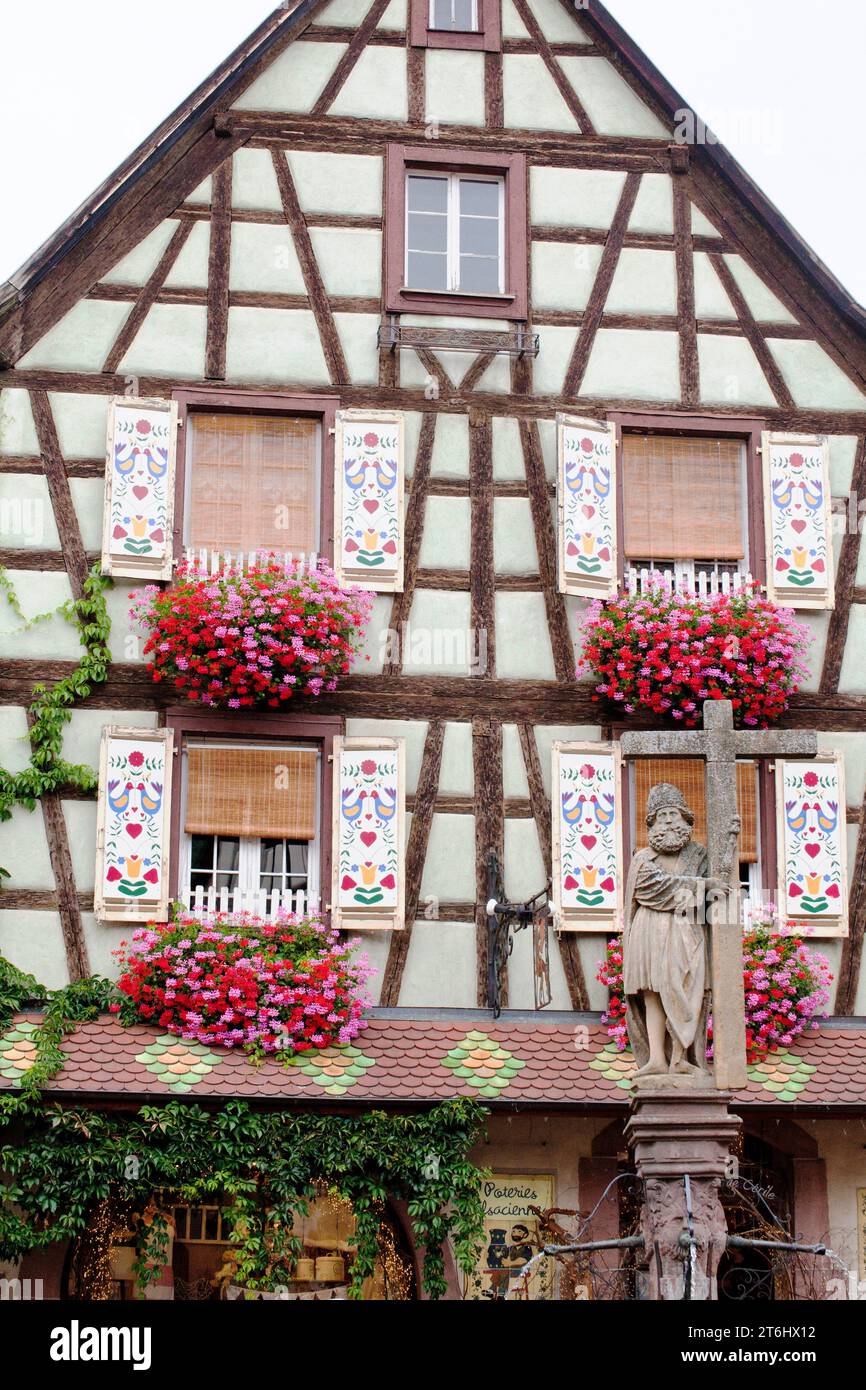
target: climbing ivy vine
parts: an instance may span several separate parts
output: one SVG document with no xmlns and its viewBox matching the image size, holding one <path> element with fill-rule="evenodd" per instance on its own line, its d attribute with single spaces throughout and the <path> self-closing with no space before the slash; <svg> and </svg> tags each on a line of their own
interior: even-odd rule
<svg viewBox="0 0 866 1390">
<path fill-rule="evenodd" d="M 71 764 L 62 757 L 63 731 L 71 716 L 73 706 L 89 697 L 94 687 L 105 682 L 111 658 L 109 643 L 111 627 L 104 591 L 113 582 L 94 568 L 84 582 L 82 596 L 63 605 L 56 611 L 76 626 L 84 651 L 81 661 L 74 671 L 49 687 L 42 683 L 35 685 L 30 710 L 30 758 L 28 766 L 16 774 L 0 768 L 0 821 L 8 821 L 15 806 L 20 805 L 32 812 L 40 797 L 64 787 L 74 787 L 81 791 L 91 791 L 97 786 L 98 772 L 88 766 Z M 13 612 L 23 618 L 19 601 L 6 573 L 0 572 L 0 586 Z M 0 868 L 0 876 L 9 878 L 8 871 Z M 42 614 L 29 625 L 52 615 Z"/>
</svg>

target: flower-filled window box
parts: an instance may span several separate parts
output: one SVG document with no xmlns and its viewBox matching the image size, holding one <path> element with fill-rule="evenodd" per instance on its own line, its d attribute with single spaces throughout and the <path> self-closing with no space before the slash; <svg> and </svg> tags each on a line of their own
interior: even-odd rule
<svg viewBox="0 0 866 1390">
<path fill-rule="evenodd" d="M 192 565 L 181 564 L 174 583 L 164 591 L 152 585 L 133 599 L 132 615 L 148 634 L 144 648 L 155 683 L 169 682 L 183 699 L 208 707 L 237 709 L 260 706 L 277 710 L 295 695 L 315 696 L 336 689 L 340 677 L 350 670 L 362 641 L 369 617 L 372 595 L 353 586 L 341 587 L 330 567 L 324 564 L 305 572 L 303 567 L 265 555 L 244 572 L 228 568 L 209 576 Z"/>
</svg>

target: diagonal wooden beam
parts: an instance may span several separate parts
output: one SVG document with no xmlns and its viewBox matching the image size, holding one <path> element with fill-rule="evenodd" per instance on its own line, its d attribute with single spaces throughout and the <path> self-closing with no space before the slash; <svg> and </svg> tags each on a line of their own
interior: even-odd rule
<svg viewBox="0 0 866 1390">
<path fill-rule="evenodd" d="M 496 359 L 497 354 L 493 352 L 487 352 L 478 355 L 460 382 L 460 391 L 470 391 L 474 389 L 486 370 Z"/>
<path fill-rule="evenodd" d="M 232 220 L 233 159 L 230 157 L 214 171 L 212 183 L 210 238 L 207 301 L 207 325 L 205 377 L 219 381 L 225 378 L 229 309 L 229 290 Z"/>
<path fill-rule="evenodd" d="M 402 931 L 392 933 L 388 957 L 384 972 L 380 1002 L 382 1007 L 397 1007 L 414 924 L 417 916 L 420 891 L 439 783 L 445 724 L 443 720 L 435 719 L 428 726 L 424 750 L 414 802 L 412 821 L 405 854 L 405 925 Z"/>
<path fill-rule="evenodd" d="M 74 506 L 64 460 L 60 446 L 53 414 L 47 392 L 40 390 L 30 390 L 30 402 L 52 508 L 71 589 L 75 599 L 81 599 L 89 568 L 77 513 Z"/>
<path fill-rule="evenodd" d="M 54 877 L 57 896 L 57 910 L 59 914 L 70 982 L 87 979 L 91 974 L 80 903 L 77 891 L 65 817 L 60 796 L 50 792 L 40 798 L 48 851 Z M 32 728 L 34 720 L 32 713 L 27 711 L 28 729 Z"/>
<path fill-rule="evenodd" d="M 271 152 L 285 217 L 292 236 L 310 303 L 316 322 L 331 381 L 335 385 L 348 384 L 350 379 L 335 321 L 316 260 L 308 230 L 285 154 L 274 147 Z"/>
<path fill-rule="evenodd" d="M 382 674 L 386 677 L 400 676 L 404 660 L 403 643 L 404 624 L 408 623 L 416 585 L 429 485 L 437 416 L 431 410 L 422 416 L 404 527 L 404 591 L 393 596 L 389 630 L 396 644 L 396 651 L 393 659 L 385 663 Z"/>
<path fill-rule="evenodd" d="M 699 401 L 699 368 L 694 279 L 694 251 L 692 238 L 690 198 L 681 178 L 674 176 L 674 244 L 677 282 L 677 310 L 679 337 L 679 356 L 681 399 L 685 406 L 696 407 Z"/>
<path fill-rule="evenodd" d="M 795 403 L 790 391 L 737 282 L 721 254 L 710 252 L 709 259 L 733 305 L 741 329 L 750 344 L 770 386 L 778 405 L 784 408 L 794 408 Z"/>
<path fill-rule="evenodd" d="M 434 352 L 427 348 L 418 346 L 414 348 L 416 355 L 428 374 L 437 385 L 440 395 L 444 395 L 446 399 L 457 394 L 457 389 L 444 367 Z"/>
<path fill-rule="evenodd" d="M 855 525 L 848 519 L 840 550 L 835 583 L 835 607 L 830 616 L 823 666 L 819 689 L 821 695 L 834 695 L 838 691 L 852 604 L 854 599 L 857 572 L 861 546 L 860 513 L 857 509 Z M 866 491 L 866 436 L 860 436 L 850 487 L 850 492 L 856 507 Z"/>
<path fill-rule="evenodd" d="M 624 239 L 639 190 L 641 175 L 632 171 L 627 175 L 620 199 L 610 227 L 593 286 L 584 314 L 583 322 L 565 377 L 563 394 L 567 396 L 578 395 L 586 370 L 619 259 Z"/>
<path fill-rule="evenodd" d="M 374 0 L 373 4 L 356 30 L 348 46 L 312 109 L 310 115 L 321 116 L 326 114 L 354 68 L 371 35 L 391 0 Z"/>
<path fill-rule="evenodd" d="M 848 913 L 849 936 L 844 940 L 839 971 L 835 1007 L 835 1014 L 842 1016 L 851 1016 L 854 1012 L 862 963 L 864 932 L 866 928 L 866 798 L 864 798 L 852 879 Z"/>
<path fill-rule="evenodd" d="M 470 587 L 471 623 L 473 634 L 473 650 L 479 653 L 486 651 L 486 664 L 475 673 L 489 679 L 496 675 L 495 582 L 494 549 L 493 541 L 494 523 L 492 428 L 490 417 L 474 420 L 470 412 L 469 447 L 471 529 Z"/>
<path fill-rule="evenodd" d="M 504 871 L 503 731 L 500 722 L 481 717 L 472 722 L 475 813 L 476 886 L 476 1000 L 478 1007 L 488 1008 L 488 967 L 487 878 L 488 856 L 491 850 L 495 852 Z M 501 996 L 502 1007 L 508 1007 L 508 977 L 506 972 L 503 981 Z"/>
<path fill-rule="evenodd" d="M 527 486 L 534 529 L 541 581 L 557 680 L 574 684 L 576 662 L 564 596 L 559 590 L 557 571 L 557 542 L 550 502 L 550 497 L 537 423 L 521 420 L 519 426 L 527 480 Z"/>
<path fill-rule="evenodd" d="M 121 328 L 105 360 L 102 371 L 109 374 L 117 371 L 120 363 L 136 336 L 150 310 L 164 286 L 165 282 L 192 230 L 194 222 L 181 220 L 157 266 L 142 289 Z"/>
<path fill-rule="evenodd" d="M 514 6 L 527 29 L 541 57 L 569 110 L 579 125 L 581 134 L 588 135 L 595 134 L 595 129 L 586 110 L 557 60 L 548 41 L 543 34 L 537 20 L 525 0 L 513 0 Z"/>
<path fill-rule="evenodd" d="M 545 869 L 549 878 L 552 872 L 551 805 L 545 789 L 535 733 L 532 724 L 518 724 L 518 730 L 529 789 L 530 801 Z M 589 998 L 576 933 L 562 933 L 559 937 L 559 948 L 572 1008 L 578 1012 L 589 1009 Z"/>
</svg>

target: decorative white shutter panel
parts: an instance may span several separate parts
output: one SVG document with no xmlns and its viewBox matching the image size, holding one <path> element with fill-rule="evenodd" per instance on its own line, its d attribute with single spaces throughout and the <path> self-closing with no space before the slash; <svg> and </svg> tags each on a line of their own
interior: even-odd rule
<svg viewBox="0 0 866 1390">
<path fill-rule="evenodd" d="M 340 930 L 369 929 L 400 930 L 404 925 L 404 854 L 405 744 L 403 739 L 339 738 L 334 739 L 334 776 L 332 924 Z"/>
<path fill-rule="evenodd" d="M 775 601 L 803 609 L 834 608 L 834 563 L 829 475 L 829 446 L 826 437 L 764 432 L 762 438 L 765 514 L 767 544 L 768 596 Z"/>
<path fill-rule="evenodd" d="M 336 522 L 335 569 L 341 582 L 354 582 L 378 592 L 401 592 L 403 588 L 404 558 L 403 544 L 405 475 L 405 434 L 403 414 L 397 412 L 353 410 L 337 412 L 335 432 L 335 512 Z"/>
<path fill-rule="evenodd" d="M 809 760 L 776 760 L 776 790 L 779 874 L 779 909 L 781 917 L 822 936 L 847 936 L 847 820 L 843 762 L 840 753 Z"/>
<path fill-rule="evenodd" d="M 173 731 L 108 727 L 103 730 L 100 756 L 95 903 L 96 917 L 103 921 L 132 922 L 167 921 L 169 905 L 169 844 L 173 749 Z"/>
<path fill-rule="evenodd" d="M 621 757 L 618 743 L 557 743 L 553 744 L 552 793 L 553 900 L 556 930 L 607 932 L 621 929 L 624 889 L 622 835 Z"/>
<path fill-rule="evenodd" d="M 558 474 L 559 587 L 562 592 L 587 597 L 609 597 L 617 590 L 617 474 L 615 426 L 561 414 L 557 418 Z"/>
<path fill-rule="evenodd" d="M 178 404 L 170 400 L 115 397 L 109 402 L 102 560 L 102 573 L 120 577 L 166 580 L 172 578 L 172 540 L 178 423 Z"/>
</svg>

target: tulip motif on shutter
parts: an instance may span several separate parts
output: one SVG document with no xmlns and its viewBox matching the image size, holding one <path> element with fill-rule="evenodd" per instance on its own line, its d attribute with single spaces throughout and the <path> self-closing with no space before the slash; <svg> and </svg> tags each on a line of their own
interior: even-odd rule
<svg viewBox="0 0 866 1390">
<path fill-rule="evenodd" d="M 777 601 L 801 608 L 833 608 L 833 559 L 828 451 L 827 440 L 821 437 L 764 433 L 763 440 L 768 571 L 768 595 Z"/>
<path fill-rule="evenodd" d="M 555 916 L 558 930 L 607 931 L 621 927 L 622 903 L 621 765 L 618 746 L 609 744 L 555 744 L 553 751 L 553 879 Z"/>
<path fill-rule="evenodd" d="M 106 467 L 106 484 L 102 562 L 103 573 L 132 578 L 170 579 L 172 570 L 172 542 L 178 413 L 177 403 L 158 399 L 137 399 L 118 397 L 112 400 L 109 410 Z"/>
<path fill-rule="evenodd" d="M 847 935 L 846 810 L 843 769 L 840 757 L 810 761 L 780 761 L 777 765 L 777 810 L 780 827 L 780 893 L 782 913 L 802 926 L 808 924 L 822 934 Z"/>
<path fill-rule="evenodd" d="M 334 749 L 335 781 L 334 804 L 334 876 L 332 914 L 336 926 L 394 929 L 403 927 L 404 742 L 400 740 L 335 739 Z"/>
<path fill-rule="evenodd" d="M 170 730 L 141 730 L 108 728 L 103 730 L 100 765 L 95 914 L 103 921 L 132 921 L 167 920 L 168 911 L 168 831 L 172 770 L 173 736 Z"/>
<path fill-rule="evenodd" d="M 559 587 L 563 592 L 591 597 L 613 595 L 617 586 L 616 507 L 616 439 L 614 426 L 560 414 L 558 418 Z"/>
<path fill-rule="evenodd" d="M 347 411 L 338 413 L 336 423 L 336 513 L 339 532 L 336 550 L 338 574 L 343 581 L 355 581 L 374 591 L 399 592 L 403 586 L 404 424 L 401 413 Z"/>
</svg>

